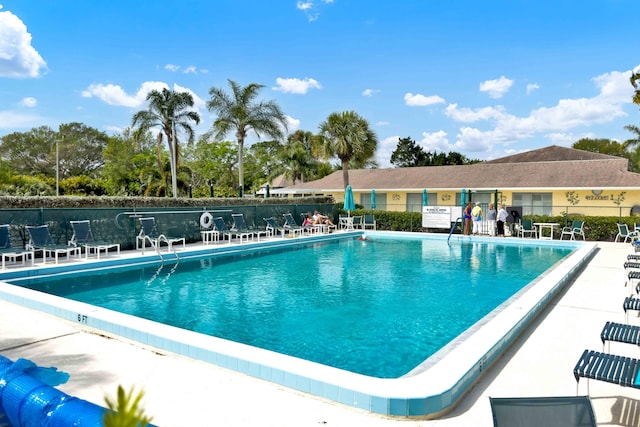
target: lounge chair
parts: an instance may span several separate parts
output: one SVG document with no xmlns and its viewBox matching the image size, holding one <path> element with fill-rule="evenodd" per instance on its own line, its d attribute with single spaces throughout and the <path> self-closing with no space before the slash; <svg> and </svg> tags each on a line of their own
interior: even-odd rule
<svg viewBox="0 0 640 427">
<path fill-rule="evenodd" d="M 154 217 L 146 217 L 144 218 L 139 218 L 141 228 L 136 240 L 136 249 L 140 249 L 140 242 L 141 244 L 142 253 L 144 254 L 147 240 L 153 248 L 158 252 L 160 252 L 160 247 L 163 241 L 168 245 L 168 251 L 172 251 L 174 243 L 182 242 L 184 250 L 186 247 L 186 239 L 183 237 L 169 237 L 164 234 L 159 234 Z"/>
<path fill-rule="evenodd" d="M 564 227 L 561 233 L 560 240 L 563 240 L 563 236 L 568 235 L 570 240 L 576 240 L 576 236 L 581 236 L 585 241 L 585 236 L 583 228 L 584 226 L 584 221 L 576 221 L 574 220 L 571 226 Z"/>
<path fill-rule="evenodd" d="M 595 416 L 591 402 L 588 396 L 574 396 L 566 397 L 530 397 L 508 398 L 490 398 L 494 427 L 584 427 L 597 426 Z"/>
<path fill-rule="evenodd" d="M 579 382 L 580 378 L 594 379 L 615 384 L 626 387 L 640 388 L 640 378 L 638 378 L 638 371 L 640 367 L 640 361 L 632 358 L 589 350 L 585 350 L 574 368 L 574 376 L 577 382 L 576 389 L 578 391 Z M 587 380 L 587 393 L 589 389 L 589 384 Z"/>
<path fill-rule="evenodd" d="M 30 238 L 26 248 L 34 252 L 41 251 L 43 255 L 43 264 L 46 264 L 47 255 L 53 255 L 55 259 L 55 263 L 58 265 L 59 255 L 64 254 L 69 260 L 74 253 L 78 259 L 80 258 L 81 248 L 74 246 L 54 244 L 47 225 L 40 226 L 25 226 Z"/>
<path fill-rule="evenodd" d="M 376 230 L 376 222 L 375 218 L 373 214 L 365 214 L 363 220 L 363 229 L 371 229 Z"/>
<path fill-rule="evenodd" d="M 631 297 L 626 297 L 623 304 L 623 309 L 625 313 L 625 318 L 628 322 L 628 312 L 631 311 L 640 311 L 640 299 Z"/>
<path fill-rule="evenodd" d="M 266 235 L 266 230 L 260 230 L 254 227 L 248 227 L 245 219 L 243 214 L 232 214 L 232 216 L 234 223 L 230 230 L 240 236 L 240 240 L 242 244 L 242 236 L 246 236 L 252 238 L 256 236 L 259 242 L 260 235 Z"/>
<path fill-rule="evenodd" d="M 227 238 L 230 244 L 233 237 L 235 233 L 230 230 L 227 226 L 222 217 L 214 217 L 213 220 L 214 226 L 220 238 L 224 241 L 225 238 Z"/>
<path fill-rule="evenodd" d="M 306 229 L 296 223 L 291 213 L 284 213 L 283 215 L 285 223 L 284 222 L 283 228 L 291 234 L 295 236 L 297 234 L 301 237 Z"/>
<path fill-rule="evenodd" d="M 34 259 L 34 251 L 20 248 L 14 248 L 12 245 L 10 233 L 10 224 L 5 224 L 0 226 L 0 253 L 2 256 L 2 269 L 6 269 L 6 261 L 17 262 L 18 258 L 22 260 L 22 265 L 25 265 L 26 260 L 30 257 L 33 265 Z"/>
<path fill-rule="evenodd" d="M 618 234 L 616 235 L 615 242 L 618 242 L 618 240 L 624 238 L 624 242 L 625 244 L 629 240 L 632 242 L 639 238 L 640 237 L 640 233 L 636 231 L 630 232 L 627 224 L 617 224 L 618 228 Z"/>
<path fill-rule="evenodd" d="M 79 221 L 70 221 L 73 231 L 72 239 L 69 241 L 69 245 L 76 246 L 80 246 L 85 248 L 85 253 L 87 260 L 90 253 L 95 251 L 98 260 L 99 260 L 101 251 L 104 251 L 107 257 L 109 250 L 115 248 L 119 256 L 120 252 L 120 243 L 110 243 L 95 240 L 92 231 L 89 220 L 81 220 Z"/>
<path fill-rule="evenodd" d="M 609 350 L 610 348 L 610 341 L 636 345 L 640 346 L 640 326 L 631 325 L 612 322 L 607 322 L 600 334 L 603 345 L 603 352 L 604 348 L 605 342 L 609 342 Z"/>
<path fill-rule="evenodd" d="M 533 225 L 533 223 L 531 219 L 522 219 L 520 226 L 518 230 L 518 233 L 520 237 L 525 237 L 529 235 L 533 234 L 534 238 L 538 236 L 538 232 L 537 227 Z"/>
<path fill-rule="evenodd" d="M 274 235 L 275 234 L 280 233 L 283 238 L 286 231 L 283 227 L 282 227 L 278 225 L 273 217 L 268 217 L 270 218 L 263 218 L 266 224 L 266 227 L 267 237 L 273 237 Z"/>
<path fill-rule="evenodd" d="M 356 229 L 363 229 L 364 231 L 364 227 L 363 216 L 354 216 L 353 219 L 353 228 Z"/>
</svg>

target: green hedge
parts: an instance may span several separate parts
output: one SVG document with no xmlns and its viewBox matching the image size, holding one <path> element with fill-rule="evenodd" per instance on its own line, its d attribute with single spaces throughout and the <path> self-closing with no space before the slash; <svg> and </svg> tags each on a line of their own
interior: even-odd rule
<svg viewBox="0 0 640 427">
<path fill-rule="evenodd" d="M 533 215 L 524 217 L 530 219 L 534 222 L 542 222 L 555 223 L 559 224 L 557 231 L 554 235 L 555 239 L 560 239 L 560 230 L 565 226 L 569 225 L 575 220 L 585 221 L 584 229 L 586 240 L 595 241 L 614 241 L 618 231 L 617 223 L 621 223 L 628 224 L 629 230 L 633 230 L 636 222 L 640 225 L 640 217 L 588 217 L 576 215 L 562 216 L 541 216 Z M 374 214 L 376 219 L 377 230 L 407 231 L 422 232 L 428 231 L 439 233 L 447 233 L 451 230 L 437 229 L 439 230 L 427 230 L 422 227 L 422 214 L 418 212 L 403 212 L 375 211 L 358 208 L 350 214 L 355 215 Z M 340 205 L 339 213 L 344 214 L 345 212 Z M 458 226 L 454 233 L 462 232 Z"/>
</svg>

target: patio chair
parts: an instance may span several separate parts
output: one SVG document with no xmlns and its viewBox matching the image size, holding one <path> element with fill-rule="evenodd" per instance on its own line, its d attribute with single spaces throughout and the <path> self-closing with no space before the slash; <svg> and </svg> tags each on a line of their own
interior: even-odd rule
<svg viewBox="0 0 640 427">
<path fill-rule="evenodd" d="M 632 242 L 639 238 L 640 236 L 640 232 L 634 231 L 633 232 L 629 231 L 628 225 L 626 224 L 617 224 L 618 228 L 618 234 L 616 235 L 615 242 L 616 242 L 620 241 L 618 240 L 624 238 L 624 242 L 625 244 L 629 240 Z"/>
<path fill-rule="evenodd" d="M 612 322 L 606 322 L 605 326 L 604 326 L 600 336 L 603 344 L 603 352 L 604 350 L 605 342 L 609 342 L 609 350 L 611 342 L 618 342 L 628 344 L 632 344 L 640 346 L 640 326 L 631 325 Z"/>
<path fill-rule="evenodd" d="M 619 385 L 625 387 L 630 387 L 640 389 L 640 378 L 637 378 L 640 365 L 640 360 L 591 350 L 585 350 L 573 370 L 576 381 L 576 390 L 578 390 L 579 382 L 580 378 L 587 378 L 587 395 L 589 390 L 589 380 L 593 379 Z"/>
<path fill-rule="evenodd" d="M 363 216 L 354 216 L 353 219 L 353 228 L 356 229 L 363 229 L 364 231 L 364 225 Z"/>
<path fill-rule="evenodd" d="M 365 214 L 363 218 L 363 229 L 371 229 L 376 230 L 376 223 L 375 216 L 372 214 Z"/>
<path fill-rule="evenodd" d="M 529 235 L 533 234 L 534 238 L 538 236 L 538 232 L 537 227 L 533 225 L 533 223 L 531 219 L 522 219 L 520 226 L 518 230 L 518 233 L 520 237 L 525 237 Z"/>
<path fill-rule="evenodd" d="M 107 257 L 109 250 L 114 248 L 117 250 L 117 254 L 120 255 L 120 243 L 110 243 L 95 240 L 92 231 L 89 220 L 80 220 L 78 221 L 69 221 L 73 229 L 73 234 L 71 240 L 69 241 L 69 245 L 74 246 L 80 246 L 85 248 L 85 253 L 87 260 L 90 253 L 95 251 L 98 260 L 99 260 L 101 251 L 104 251 Z"/>
<path fill-rule="evenodd" d="M 595 416 L 591 402 L 588 396 L 574 396 L 566 397 L 529 397 L 507 398 L 489 398 L 493 417 L 493 427 L 537 427 L 541 426 L 550 427 L 582 427 L 597 426 Z"/>
<path fill-rule="evenodd" d="M 570 240 L 576 240 L 576 236 L 581 236 L 585 241 L 585 236 L 583 228 L 584 226 L 584 221 L 577 221 L 573 220 L 572 225 L 563 228 L 561 233 L 560 240 L 562 240 L 564 235 L 568 235 L 570 238 Z"/>
<path fill-rule="evenodd" d="M 224 241 L 225 238 L 227 238 L 230 244 L 233 237 L 235 233 L 230 230 L 227 226 L 222 217 L 214 217 L 213 220 L 214 226 L 220 238 Z"/>
<path fill-rule="evenodd" d="M 283 238 L 286 231 L 284 228 L 278 225 L 273 217 L 268 217 L 270 218 L 263 218 L 266 224 L 266 227 L 267 237 L 271 237 L 275 234 L 280 233 Z"/>
<path fill-rule="evenodd" d="M 173 251 L 173 245 L 181 241 L 183 245 L 183 249 L 186 249 L 186 239 L 183 237 L 170 237 L 159 233 L 157 227 L 156 222 L 154 217 L 146 217 L 144 218 L 139 218 L 141 228 L 136 240 L 136 249 L 140 249 L 140 242 L 143 255 L 146 247 L 146 242 L 149 242 L 152 247 L 159 253 L 162 242 L 166 243 L 168 247 L 168 251 Z"/>
<path fill-rule="evenodd" d="M 7 260 L 13 262 L 17 262 L 18 258 L 22 260 L 22 265 L 25 265 L 26 260 L 30 257 L 33 265 L 34 259 L 34 251 L 20 248 L 14 248 L 12 245 L 10 233 L 10 224 L 0 225 L 0 253 L 2 256 L 2 269 L 5 270 Z"/>
<path fill-rule="evenodd" d="M 249 227 L 246 223 L 246 221 L 243 214 L 239 213 L 240 214 L 231 214 L 234 221 L 231 231 L 236 233 L 242 233 L 243 235 L 247 235 L 253 238 L 255 236 L 259 241 L 261 235 L 266 235 L 267 234 L 266 230 L 261 230 L 255 227 Z M 242 243 L 242 236 L 240 239 Z"/>
<path fill-rule="evenodd" d="M 297 234 L 301 237 L 306 229 L 297 224 L 291 213 L 284 213 L 283 215 L 285 223 L 284 222 L 283 228 L 291 234 L 295 236 Z"/>
<path fill-rule="evenodd" d="M 25 226 L 30 238 L 26 248 L 34 252 L 41 251 L 43 256 L 43 264 L 46 264 L 47 255 L 53 255 L 55 259 L 55 263 L 58 264 L 59 259 L 59 255 L 64 254 L 69 260 L 74 253 L 78 259 L 80 258 L 81 248 L 74 246 L 54 244 L 47 225 L 40 226 Z"/>
</svg>

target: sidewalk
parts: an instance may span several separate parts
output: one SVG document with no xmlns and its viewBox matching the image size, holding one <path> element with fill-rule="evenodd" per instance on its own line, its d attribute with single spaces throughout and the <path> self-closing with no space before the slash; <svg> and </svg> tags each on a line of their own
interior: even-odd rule
<svg viewBox="0 0 640 427">
<path fill-rule="evenodd" d="M 220 426 L 354 426 L 493 426 L 488 397 L 529 396 L 576 396 L 576 384 L 572 370 L 584 349 L 601 350 L 600 332 L 606 321 L 625 322 L 622 302 L 631 290 L 625 286 L 624 262 L 631 249 L 627 243 L 600 243 L 598 251 L 585 270 L 541 316 L 502 358 L 495 363 L 452 411 L 437 420 L 390 419 L 299 393 L 289 389 L 198 361 L 148 348 L 117 338 L 106 337 L 98 332 L 26 308 L 0 301 L 0 354 L 14 360 L 21 357 L 30 359 L 41 366 L 54 366 L 71 374 L 70 380 L 57 388 L 69 394 L 103 405 L 105 395 L 114 396 L 119 384 L 127 388 L 134 386 L 145 391 L 143 405 L 157 426 L 213 425 Z M 590 381 L 590 394 L 599 425 L 616 426 L 640 426 L 640 399 L 640 391 L 597 381 Z M 611 353 L 639 358 L 640 349 L 627 344 L 611 343 Z M 628 322 L 640 325 L 640 319 L 633 313 Z M 583 378 L 580 384 L 580 394 L 586 394 L 586 382 Z"/>
</svg>

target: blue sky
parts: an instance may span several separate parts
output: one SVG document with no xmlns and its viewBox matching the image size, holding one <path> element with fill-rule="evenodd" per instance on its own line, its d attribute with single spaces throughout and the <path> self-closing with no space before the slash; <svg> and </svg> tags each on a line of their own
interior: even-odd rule
<svg viewBox="0 0 640 427">
<path fill-rule="evenodd" d="M 154 1 L 0 0 L 0 136 L 46 124 L 56 130 L 60 124 L 77 121 L 112 134 L 128 127 L 135 112 L 144 109 L 147 91 L 164 87 L 192 92 L 202 119 L 198 134 L 209 130 L 214 119 L 205 106 L 211 86 L 228 88 L 227 78 L 242 84 L 257 83 L 265 85 L 260 97 L 277 101 L 289 119 L 289 131 L 300 129 L 316 133 L 321 122 L 331 113 L 353 109 L 370 123 L 380 142 L 376 157 L 381 167 L 386 167 L 399 137 L 411 137 L 429 151 L 458 151 L 473 159 L 491 159 L 553 144 L 568 146 L 582 137 L 625 140 L 634 136 L 623 128 L 629 124 L 640 125 L 640 109 L 631 102 L 630 72 L 640 66 L 637 0 L 510 0 L 410 1 L 318 0 L 300 1 L 162 0 Z"/>
</svg>

